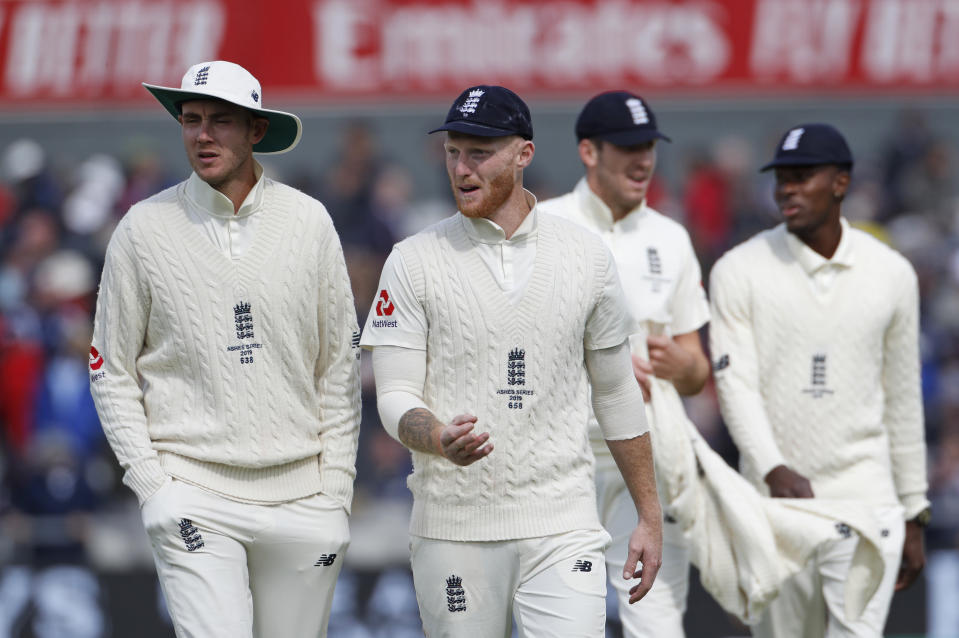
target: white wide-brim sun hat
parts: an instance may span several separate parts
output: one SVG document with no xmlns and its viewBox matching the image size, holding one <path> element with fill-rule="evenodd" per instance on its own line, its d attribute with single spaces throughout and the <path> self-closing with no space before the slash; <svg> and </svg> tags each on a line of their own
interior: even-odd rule
<svg viewBox="0 0 959 638">
<path fill-rule="evenodd" d="M 277 154 L 286 152 L 297 146 L 302 134 L 302 123 L 295 114 L 262 108 L 262 90 L 259 81 L 243 67 L 229 61 L 210 61 L 193 65 L 184 75 L 179 89 L 143 83 L 144 87 L 151 92 L 173 117 L 178 119 L 181 113 L 179 105 L 187 100 L 216 98 L 246 108 L 269 121 L 268 129 L 263 139 L 253 146 L 253 151 L 262 154 Z"/>
</svg>

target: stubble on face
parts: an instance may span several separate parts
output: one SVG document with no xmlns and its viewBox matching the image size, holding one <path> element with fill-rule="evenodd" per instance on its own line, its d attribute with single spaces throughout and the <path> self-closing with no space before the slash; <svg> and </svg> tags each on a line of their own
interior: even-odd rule
<svg viewBox="0 0 959 638">
<path fill-rule="evenodd" d="M 475 164 L 468 175 L 458 176 L 455 162 L 452 168 L 448 167 L 451 187 L 458 209 L 464 216 L 472 218 L 489 218 L 505 205 L 512 195 L 517 184 L 514 163 L 517 146 L 516 140 L 509 140 L 504 145 L 484 143 L 490 153 L 483 161 Z M 455 144 L 464 147 L 459 151 L 468 155 L 472 152 L 468 145 L 468 138 L 451 137 Z M 475 189 L 465 192 L 461 189 L 465 186 Z"/>
</svg>

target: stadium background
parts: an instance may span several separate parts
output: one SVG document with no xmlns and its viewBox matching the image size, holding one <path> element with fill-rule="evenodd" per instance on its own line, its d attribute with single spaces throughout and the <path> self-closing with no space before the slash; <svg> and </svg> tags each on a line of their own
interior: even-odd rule
<svg viewBox="0 0 959 638">
<path fill-rule="evenodd" d="M 293 110 L 304 119 L 304 138 L 292 154 L 259 157 L 270 174 L 318 197 L 330 209 L 345 246 L 361 323 L 374 296 L 380 267 L 392 243 L 452 210 L 438 139 L 425 136 L 461 89 L 475 83 L 505 83 L 532 106 L 537 154 L 526 182 L 541 199 L 570 190 L 581 173 L 571 128 L 581 103 L 600 90 L 626 87 L 647 96 L 672 144 L 660 145 L 658 177 L 649 196 L 654 206 L 688 225 L 706 276 L 723 250 L 776 221 L 769 178 L 756 172 L 786 128 L 804 121 L 831 121 L 847 135 L 857 159 L 852 191 L 843 212 L 905 253 L 919 272 L 921 286 L 923 379 L 934 522 L 926 538 L 929 563 L 920 584 L 895 597 L 887 635 L 959 636 L 959 312 L 959 211 L 956 159 L 959 113 L 959 0 L 773 0 L 472 2 L 456 0 L 198 0 L 5 0 L 0 3 L 0 472 L 0 637 L 172 637 L 157 590 L 150 554 L 133 496 L 120 484 L 115 459 L 106 446 L 87 389 L 87 357 L 95 292 L 105 245 L 117 220 L 130 204 L 184 178 L 188 171 L 176 125 L 138 84 L 142 81 L 177 86 L 186 67 L 205 58 L 237 61 L 261 79 L 266 107 Z M 364 411 L 352 527 L 354 539 L 338 589 L 330 636 L 356 638 L 421 636 L 408 568 L 408 454 L 382 431 L 376 415 L 369 363 L 364 357 Z M 686 624 L 690 636 L 746 636 L 696 585 L 694 576 Z M 710 388 L 687 404 L 694 421 L 732 464 L 735 459 Z M 610 609 L 610 635 L 618 635 L 614 609 Z"/>
</svg>

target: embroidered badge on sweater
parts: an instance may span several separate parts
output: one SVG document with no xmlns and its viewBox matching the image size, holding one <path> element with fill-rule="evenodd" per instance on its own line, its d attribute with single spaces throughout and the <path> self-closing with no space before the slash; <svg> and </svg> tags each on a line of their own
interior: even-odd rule
<svg viewBox="0 0 959 638">
<path fill-rule="evenodd" d="M 242 342 L 238 345 L 229 346 L 227 351 L 238 351 L 240 355 L 240 364 L 252 364 L 254 361 L 254 350 L 262 347 L 260 343 L 251 342 L 254 338 L 254 319 L 250 302 L 240 301 L 234 307 L 234 316 L 236 339 Z"/>
<path fill-rule="evenodd" d="M 524 397 L 534 395 L 534 390 L 526 388 L 526 351 L 520 347 L 516 347 L 507 354 L 507 388 L 497 390 L 497 394 L 507 395 L 507 408 L 512 409 L 524 409 Z"/>
<path fill-rule="evenodd" d="M 803 393 L 812 395 L 812 397 L 817 399 L 835 393 L 832 389 L 828 388 L 826 375 L 827 367 L 827 355 L 824 353 L 817 353 L 812 355 L 811 374 L 811 387 L 803 390 Z"/>
</svg>

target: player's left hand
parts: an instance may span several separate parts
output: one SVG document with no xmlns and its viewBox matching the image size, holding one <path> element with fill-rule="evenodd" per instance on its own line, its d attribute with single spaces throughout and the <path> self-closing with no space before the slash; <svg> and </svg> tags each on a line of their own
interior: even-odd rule
<svg viewBox="0 0 959 638">
<path fill-rule="evenodd" d="M 925 561 L 923 531 L 922 527 L 913 521 L 906 521 L 906 531 L 901 562 L 895 587 L 896 592 L 908 588 L 917 579 L 924 567 Z"/>
<path fill-rule="evenodd" d="M 671 381 L 685 377 L 691 367 L 695 365 L 694 357 L 685 349 L 669 336 L 661 335 L 652 335 L 647 337 L 647 345 L 649 353 L 649 361 L 656 377 Z"/>
<path fill-rule="evenodd" d="M 662 525 L 660 520 L 656 520 L 650 525 L 641 520 L 631 535 L 628 546 L 628 553 L 626 562 L 624 566 L 623 578 L 627 580 L 634 578 L 639 578 L 640 582 L 629 590 L 629 603 L 634 604 L 644 597 L 652 587 L 662 562 Z"/>
</svg>

